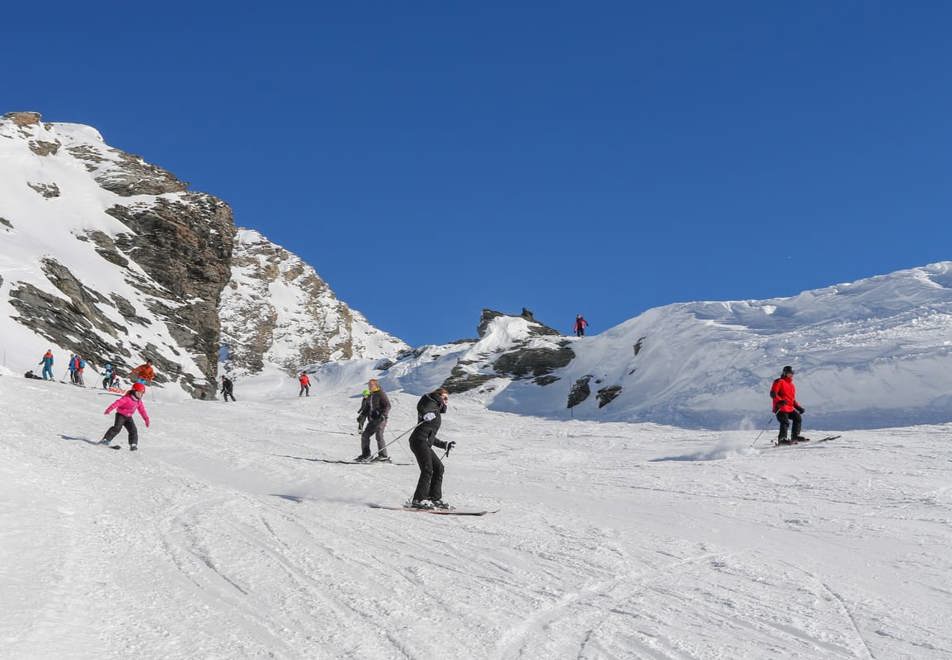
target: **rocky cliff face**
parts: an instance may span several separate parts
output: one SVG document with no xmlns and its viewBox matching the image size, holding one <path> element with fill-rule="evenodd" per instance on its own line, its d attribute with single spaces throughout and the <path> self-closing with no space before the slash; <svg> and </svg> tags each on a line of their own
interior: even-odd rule
<svg viewBox="0 0 952 660">
<path fill-rule="evenodd" d="M 60 350 L 60 364 L 65 366 L 66 352 L 81 353 L 94 368 L 110 361 L 128 369 L 149 357 L 156 362 L 160 383 L 176 383 L 194 395 L 205 394 L 216 378 L 219 331 L 218 309 L 221 291 L 231 276 L 231 258 L 235 230 L 229 205 L 210 195 L 188 191 L 186 183 L 139 157 L 108 146 L 93 128 L 71 124 L 43 123 L 38 113 L 9 113 L 0 120 L 0 215 L 3 219 L 3 244 L 0 248 L 0 325 L 6 342 L 36 353 L 52 345 Z"/>
<path fill-rule="evenodd" d="M 256 374 L 271 365 L 290 374 L 310 364 L 361 357 L 382 358 L 395 356 L 408 347 L 404 342 L 375 328 L 360 314 L 338 299 L 328 285 L 313 268 L 296 256 L 252 230 L 240 230 L 235 237 L 232 276 L 223 293 L 219 312 L 222 323 L 222 344 L 227 355 L 226 368 L 235 374 Z"/>
</svg>

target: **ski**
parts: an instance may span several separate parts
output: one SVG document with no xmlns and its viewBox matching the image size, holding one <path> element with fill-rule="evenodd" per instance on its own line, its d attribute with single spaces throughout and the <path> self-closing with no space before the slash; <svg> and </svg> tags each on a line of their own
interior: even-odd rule
<svg viewBox="0 0 952 660">
<path fill-rule="evenodd" d="M 368 504 L 369 508 L 398 511 L 402 511 L 440 515 L 477 516 L 482 516 L 498 512 L 497 510 L 455 509 L 421 509 L 408 506 L 395 506 L 376 504 Z"/>
<path fill-rule="evenodd" d="M 842 437 L 842 435 L 831 435 L 833 436 L 828 436 L 815 440 L 807 439 L 789 443 L 781 444 L 776 443 L 771 447 L 773 448 L 790 447 L 807 443 L 815 444 L 822 443 L 837 439 Z"/>
<path fill-rule="evenodd" d="M 365 461 L 343 460 L 339 460 L 315 458 L 313 459 L 308 459 L 316 462 L 320 462 L 332 464 L 346 464 L 363 465 L 386 464 L 401 466 L 408 466 L 412 464 L 408 462 L 382 461 Z"/>
</svg>

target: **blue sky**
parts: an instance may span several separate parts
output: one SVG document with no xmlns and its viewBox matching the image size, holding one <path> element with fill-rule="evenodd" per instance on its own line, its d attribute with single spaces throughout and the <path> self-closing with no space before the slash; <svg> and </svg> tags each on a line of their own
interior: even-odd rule
<svg viewBox="0 0 952 660">
<path fill-rule="evenodd" d="M 4 62 L 0 110 L 38 110 L 48 120 L 94 124 L 113 145 L 139 154 L 233 205 L 237 225 L 256 228 L 313 264 L 340 296 L 379 326 L 416 345 L 473 336 L 482 307 L 517 312 L 526 305 L 542 320 L 566 332 L 581 311 L 597 333 L 655 306 L 688 300 L 767 298 L 947 259 L 952 235 L 952 43 L 948 38 L 952 5 L 940 2 L 416 2 L 220 4 L 53 3 L 6 8 L 0 46 Z"/>
</svg>

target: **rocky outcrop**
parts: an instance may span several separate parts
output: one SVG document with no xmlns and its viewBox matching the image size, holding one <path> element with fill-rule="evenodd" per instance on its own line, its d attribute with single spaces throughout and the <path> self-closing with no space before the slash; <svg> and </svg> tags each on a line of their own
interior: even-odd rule
<svg viewBox="0 0 952 660">
<path fill-rule="evenodd" d="M 589 383 L 593 377 L 591 374 L 577 379 L 570 390 L 566 408 L 572 408 L 588 399 L 591 393 Z"/>
<path fill-rule="evenodd" d="M 616 398 L 622 391 L 622 386 L 618 385 L 611 386 L 599 389 L 596 394 L 598 402 L 598 407 L 602 408 Z"/>
<path fill-rule="evenodd" d="M 269 363 L 291 374 L 308 365 L 360 357 L 391 358 L 408 348 L 405 343 L 375 328 L 360 314 L 338 299 L 329 286 L 315 270 L 298 257 L 252 230 L 240 230 L 235 238 L 232 277 L 223 293 L 219 311 L 222 322 L 222 343 L 227 349 L 229 371 L 236 373 L 258 373 Z"/>
<path fill-rule="evenodd" d="M 475 340 L 471 349 L 460 358 L 443 384 L 450 392 L 456 393 L 468 391 L 480 387 L 493 378 L 506 378 L 517 380 L 532 378 L 537 386 L 546 386 L 558 381 L 559 377 L 551 373 L 571 363 L 574 355 L 568 340 L 562 339 L 559 332 L 537 321 L 531 311 L 525 308 L 518 317 L 490 309 L 483 309 L 477 329 L 480 338 Z"/>
<path fill-rule="evenodd" d="M 128 257 L 144 270 L 163 290 L 143 287 L 141 280 L 130 274 L 126 280 L 150 295 L 158 295 L 166 301 L 153 301 L 152 311 L 165 321 L 169 331 L 180 347 L 192 355 L 204 375 L 211 381 L 216 380 L 220 330 L 218 308 L 222 290 L 231 277 L 231 255 L 235 231 L 230 207 L 219 199 L 200 193 L 187 193 L 173 199 L 162 197 L 151 203 L 128 206 L 116 205 L 105 211 L 129 228 L 132 232 L 119 235 L 114 244 L 99 236 L 99 252 L 108 260 L 119 264 Z"/>
<path fill-rule="evenodd" d="M 113 150 L 118 160 L 115 166 L 105 170 L 96 177 L 96 181 L 104 188 L 121 196 L 128 197 L 138 195 L 158 195 L 166 193 L 183 192 L 187 190 L 188 185 L 178 179 L 168 171 L 144 161 L 141 157 L 131 154 Z M 95 162 L 96 154 L 87 154 Z M 77 152 L 73 152 L 73 156 L 77 156 Z"/>
<path fill-rule="evenodd" d="M 48 199 L 52 198 L 59 197 L 60 193 L 59 187 L 54 183 L 39 183 L 27 182 L 27 186 L 28 186 L 42 196 Z"/>
</svg>

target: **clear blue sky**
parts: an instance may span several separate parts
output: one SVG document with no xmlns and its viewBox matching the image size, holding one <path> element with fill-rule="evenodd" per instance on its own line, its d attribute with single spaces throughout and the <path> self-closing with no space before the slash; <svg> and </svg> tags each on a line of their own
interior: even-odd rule
<svg viewBox="0 0 952 660">
<path fill-rule="evenodd" d="M 100 129 L 109 143 L 166 167 L 194 186 L 230 201 L 238 224 L 258 229 L 312 263 L 341 297 L 379 326 L 416 345 L 473 336 L 481 307 L 517 312 L 526 305 L 542 320 L 569 333 L 575 313 L 584 312 L 596 333 L 658 305 L 689 300 L 771 297 L 952 258 L 952 4 L 944 2 L 458 2 L 220 3 L 21 3 L 5 10 L 0 39 L 3 67 L 0 110 L 38 110 L 49 120 L 88 123 Z"/>
</svg>

